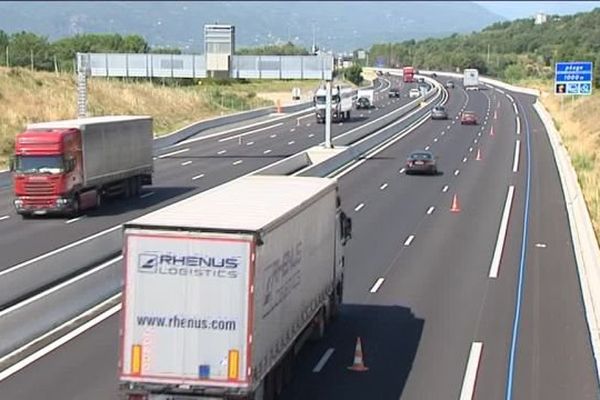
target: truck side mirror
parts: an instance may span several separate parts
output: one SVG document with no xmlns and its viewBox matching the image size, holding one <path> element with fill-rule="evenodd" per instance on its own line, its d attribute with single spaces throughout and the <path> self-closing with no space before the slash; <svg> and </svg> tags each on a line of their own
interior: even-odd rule
<svg viewBox="0 0 600 400">
<path fill-rule="evenodd" d="M 65 160 L 65 171 L 67 172 L 71 172 L 74 170 L 75 166 L 75 160 L 74 158 L 70 158 Z"/>
</svg>

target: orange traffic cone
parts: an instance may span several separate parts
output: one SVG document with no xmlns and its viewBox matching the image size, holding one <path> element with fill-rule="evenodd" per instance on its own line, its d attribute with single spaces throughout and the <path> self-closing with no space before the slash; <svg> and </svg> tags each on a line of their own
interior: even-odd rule
<svg viewBox="0 0 600 400">
<path fill-rule="evenodd" d="M 363 359 L 363 355 L 361 341 L 360 337 L 357 337 L 357 342 L 356 342 L 354 358 L 353 365 L 348 367 L 346 367 L 350 370 L 358 372 L 364 372 L 368 370 L 368 367 L 365 366 Z"/>
<path fill-rule="evenodd" d="M 458 203 L 458 199 L 456 194 L 454 194 L 450 211 L 453 212 L 461 212 L 460 207 Z"/>
<path fill-rule="evenodd" d="M 478 147 L 476 158 L 475 160 L 480 161 L 482 160 L 481 153 L 480 149 Z"/>
<path fill-rule="evenodd" d="M 490 136 L 494 136 L 494 128 L 492 125 L 490 132 Z"/>
</svg>

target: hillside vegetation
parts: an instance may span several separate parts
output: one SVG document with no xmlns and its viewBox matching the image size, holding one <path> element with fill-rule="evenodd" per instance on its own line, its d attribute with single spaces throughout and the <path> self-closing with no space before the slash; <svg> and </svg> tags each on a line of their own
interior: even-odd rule
<svg viewBox="0 0 600 400">
<path fill-rule="evenodd" d="M 116 114 L 121 115 L 132 114 L 153 116 L 155 134 L 159 135 L 170 132 L 194 122 L 219 115 L 270 105 L 274 102 L 268 99 L 291 97 L 291 87 L 300 87 L 305 94 L 319 85 L 317 81 L 279 81 L 205 82 L 201 85 L 187 86 L 165 86 L 147 81 L 129 82 L 122 80 L 90 79 L 89 84 L 88 110 L 91 116 Z M 12 152 L 15 135 L 24 128 L 26 123 L 76 118 L 76 83 L 74 75 L 31 71 L 20 68 L 0 68 L 0 169 L 5 168 L 8 155 Z"/>
<path fill-rule="evenodd" d="M 438 69 L 451 71 L 467 68 L 478 68 L 481 73 L 509 80 L 517 80 L 527 78 L 553 78 L 555 61 L 584 60 L 593 61 L 595 66 L 596 87 L 598 87 L 600 75 L 600 9 L 568 16 L 550 16 L 548 22 L 535 26 L 533 19 L 524 19 L 511 22 L 496 23 L 478 32 L 465 35 L 454 34 L 445 38 L 372 45 L 370 59 L 374 63 L 377 58 L 381 57 L 393 65 L 412 65 L 422 69 Z"/>
</svg>

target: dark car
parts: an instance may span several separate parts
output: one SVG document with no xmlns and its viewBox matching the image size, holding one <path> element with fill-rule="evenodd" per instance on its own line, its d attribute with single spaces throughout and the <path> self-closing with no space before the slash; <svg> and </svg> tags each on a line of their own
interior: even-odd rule
<svg viewBox="0 0 600 400">
<path fill-rule="evenodd" d="M 435 106 L 432 111 L 431 118 L 434 120 L 444 120 L 448 118 L 448 114 L 444 106 Z"/>
<path fill-rule="evenodd" d="M 378 71 L 380 70 L 376 71 L 376 75 L 378 76 L 382 76 L 382 71 Z"/>
<path fill-rule="evenodd" d="M 371 108 L 371 104 L 368 98 L 364 97 L 360 97 L 357 101 L 356 105 L 356 109 L 367 109 Z"/>
<path fill-rule="evenodd" d="M 431 152 L 427 151 L 419 150 L 420 151 L 415 151 L 410 154 L 406 162 L 405 170 L 406 174 L 418 173 L 422 173 L 437 174 L 437 158 Z"/>
<path fill-rule="evenodd" d="M 446 88 L 454 88 L 455 86 L 454 82 L 451 80 L 450 80 L 446 82 Z"/>
<path fill-rule="evenodd" d="M 478 123 L 476 114 L 472 111 L 464 111 L 461 115 L 461 116 L 460 120 L 462 125 L 477 125 L 477 122 Z"/>
<path fill-rule="evenodd" d="M 400 89 L 396 88 L 391 88 L 388 93 L 388 97 L 392 98 L 393 97 L 399 98 L 400 96 Z"/>
<path fill-rule="evenodd" d="M 436 73 L 432 73 L 432 77 L 435 78 L 437 78 L 437 74 Z"/>
</svg>

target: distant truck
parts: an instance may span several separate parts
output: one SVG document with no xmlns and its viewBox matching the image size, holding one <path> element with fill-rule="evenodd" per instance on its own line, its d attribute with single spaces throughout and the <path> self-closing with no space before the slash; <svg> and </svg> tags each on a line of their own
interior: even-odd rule
<svg viewBox="0 0 600 400">
<path fill-rule="evenodd" d="M 340 209 L 337 181 L 329 178 L 254 175 L 237 179 L 124 224 L 124 293 L 120 334 L 121 346 L 119 367 L 121 397 L 128 400 L 189 399 L 236 399 L 271 400 L 280 393 L 285 382 L 290 379 L 295 355 L 306 340 L 322 338 L 327 320 L 336 314 L 342 298 L 344 270 L 343 247 L 351 235 L 351 222 Z"/>
<path fill-rule="evenodd" d="M 339 85 L 331 88 L 331 116 L 333 121 L 337 122 L 349 119 L 353 105 L 353 90 L 350 88 L 341 88 Z M 325 123 L 326 115 L 326 99 L 327 91 L 325 87 L 320 87 L 315 93 L 313 101 L 315 106 L 315 112 L 317 123 Z"/>
<path fill-rule="evenodd" d="M 479 79 L 478 70 L 476 69 L 464 69 L 463 85 L 466 91 L 467 90 L 479 90 Z"/>
<path fill-rule="evenodd" d="M 414 77 L 416 72 L 414 67 L 410 66 L 408 66 L 403 68 L 403 82 L 407 83 L 411 83 L 414 82 Z"/>
<path fill-rule="evenodd" d="M 367 109 L 372 107 L 374 103 L 374 90 L 372 89 L 359 89 L 357 93 L 357 104 L 356 109 L 363 108 L 367 108 Z"/>
<path fill-rule="evenodd" d="M 17 213 L 25 217 L 53 213 L 72 216 L 77 216 L 82 210 L 99 206 L 104 196 L 123 195 L 127 197 L 138 195 L 142 185 L 152 184 L 153 167 L 153 137 L 152 118 L 145 116 L 104 116 L 42 123 L 29 124 L 25 131 L 16 135 L 14 157 L 11 161 L 15 198 L 14 203 Z"/>
</svg>

